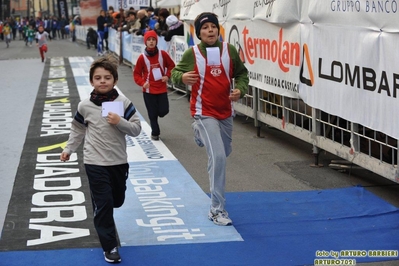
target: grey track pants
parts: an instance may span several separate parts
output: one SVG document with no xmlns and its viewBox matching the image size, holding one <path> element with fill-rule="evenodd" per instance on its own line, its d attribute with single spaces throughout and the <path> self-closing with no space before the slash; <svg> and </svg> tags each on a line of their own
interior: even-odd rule
<svg viewBox="0 0 399 266">
<path fill-rule="evenodd" d="M 232 151 L 232 144 L 233 116 L 223 120 L 219 120 L 211 117 L 203 116 L 194 116 L 195 120 L 193 126 L 194 130 L 198 130 L 199 136 L 206 149 L 208 157 L 208 170 L 210 182 L 211 203 L 210 210 L 214 213 L 225 210 L 225 193 L 226 171 L 226 159 Z"/>
</svg>

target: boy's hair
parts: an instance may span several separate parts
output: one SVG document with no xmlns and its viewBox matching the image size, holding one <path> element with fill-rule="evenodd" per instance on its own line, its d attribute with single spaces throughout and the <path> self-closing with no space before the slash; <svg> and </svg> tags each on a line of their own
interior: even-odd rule
<svg viewBox="0 0 399 266">
<path fill-rule="evenodd" d="M 128 18 L 130 15 L 135 15 L 133 16 L 137 17 L 137 15 L 135 11 L 133 10 L 129 10 L 127 13 Z"/>
<path fill-rule="evenodd" d="M 98 68 L 101 67 L 110 72 L 114 78 L 114 82 L 118 80 L 118 63 L 116 59 L 111 55 L 107 55 L 109 56 L 102 57 L 92 62 L 90 69 L 89 76 L 91 83 L 93 80 L 94 71 Z"/>
</svg>

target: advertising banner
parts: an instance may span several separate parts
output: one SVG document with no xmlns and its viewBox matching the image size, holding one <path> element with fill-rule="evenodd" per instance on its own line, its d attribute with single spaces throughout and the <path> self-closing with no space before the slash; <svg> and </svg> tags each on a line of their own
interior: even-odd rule
<svg viewBox="0 0 399 266">
<path fill-rule="evenodd" d="M 264 20 L 270 23 L 295 23 L 301 21 L 303 13 L 302 12 L 303 8 L 308 6 L 308 0 L 266 0 L 268 1 L 253 0 L 248 1 L 236 0 L 183 0 L 181 4 L 181 12 L 180 17 L 184 20 L 194 20 L 197 15 L 206 11 L 215 13 L 218 17 L 220 21 L 235 19 L 245 20 L 246 19 L 252 20 L 257 19 Z"/>
<path fill-rule="evenodd" d="M 60 19 L 63 15 L 65 18 L 69 18 L 68 14 L 68 10 L 67 1 L 65 0 L 57 0 L 58 11 L 59 13 L 58 15 Z"/>
<path fill-rule="evenodd" d="M 312 21 L 319 24 L 325 24 L 340 25 L 346 27 L 367 27 L 367 28 L 379 31 L 397 31 L 399 23 L 399 1 L 393 0 L 375 1 L 377 0 L 347 1 L 332 0 L 326 1 L 314 0 L 310 0 L 309 9 L 309 16 Z"/>
<path fill-rule="evenodd" d="M 226 41 L 235 46 L 242 60 L 249 71 L 250 85 L 275 93 L 286 96 L 296 98 L 300 96 L 297 94 L 301 62 L 302 46 L 300 42 L 300 25 L 294 24 L 290 27 L 282 28 L 276 25 L 265 23 L 260 20 L 249 21 L 229 21 L 225 23 Z"/>
<path fill-rule="evenodd" d="M 125 10 L 127 10 L 131 7 L 135 8 L 136 10 L 140 8 L 141 7 L 146 7 L 150 6 L 150 0 L 107 0 L 107 3 L 108 7 L 111 6 L 113 6 L 115 11 L 118 12 L 121 8 Z"/>
<path fill-rule="evenodd" d="M 394 52 L 399 39 L 397 34 L 386 33 L 372 30 L 366 27 L 348 27 L 343 30 L 342 26 L 328 25 L 313 25 L 309 34 L 308 48 L 311 60 L 304 59 L 304 70 L 313 70 L 313 78 L 304 71 L 302 75 L 302 83 L 299 90 L 301 98 L 309 105 L 329 113 L 383 132 L 395 138 L 399 138 L 399 122 L 395 115 L 399 112 L 399 71 L 397 70 L 398 54 Z"/>
<path fill-rule="evenodd" d="M 181 59 L 183 54 L 188 48 L 187 42 L 185 41 L 184 36 L 174 36 L 170 42 L 168 52 L 172 59 L 175 63 L 176 65 Z"/>
<path fill-rule="evenodd" d="M 156 0 L 154 1 L 151 2 L 153 2 L 153 6 L 159 8 L 167 8 L 180 6 L 181 2 L 181 0 Z M 154 2 L 155 2 L 155 6 L 154 3 Z"/>
</svg>

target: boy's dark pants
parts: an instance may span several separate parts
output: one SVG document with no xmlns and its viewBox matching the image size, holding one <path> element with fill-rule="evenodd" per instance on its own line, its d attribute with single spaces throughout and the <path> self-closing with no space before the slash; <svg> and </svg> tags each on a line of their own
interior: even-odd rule
<svg viewBox="0 0 399 266">
<path fill-rule="evenodd" d="M 126 182 L 128 175 L 129 166 L 126 162 L 126 164 L 111 166 L 104 166 L 85 164 L 85 167 L 89 182 L 94 213 L 94 225 L 100 240 L 100 242 L 104 251 L 109 251 L 118 246 L 115 224 L 113 216 L 113 208 L 121 207 L 125 200 Z"/>
<path fill-rule="evenodd" d="M 144 100 L 147 110 L 150 121 L 151 128 L 152 130 L 151 135 L 156 136 L 160 135 L 160 128 L 158 122 L 158 117 L 163 117 L 169 113 L 169 105 L 167 92 L 159 94 L 153 94 L 147 93 L 143 93 Z"/>
</svg>

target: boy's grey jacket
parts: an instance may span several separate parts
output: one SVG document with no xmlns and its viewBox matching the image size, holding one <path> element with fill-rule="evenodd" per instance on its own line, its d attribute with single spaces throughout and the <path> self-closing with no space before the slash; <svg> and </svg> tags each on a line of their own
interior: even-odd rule
<svg viewBox="0 0 399 266">
<path fill-rule="evenodd" d="M 84 138 L 84 163 L 89 164 L 105 166 L 117 165 L 127 163 L 126 142 L 125 136 L 128 135 L 134 137 L 138 136 L 141 131 L 141 126 L 140 119 L 133 104 L 124 95 L 120 95 L 114 100 L 124 102 L 125 115 L 117 125 L 112 125 L 107 122 L 105 117 L 102 117 L 102 107 L 95 105 L 89 98 L 80 102 L 72 124 L 71 131 L 67 144 L 64 151 L 70 154 L 76 151 Z"/>
</svg>

